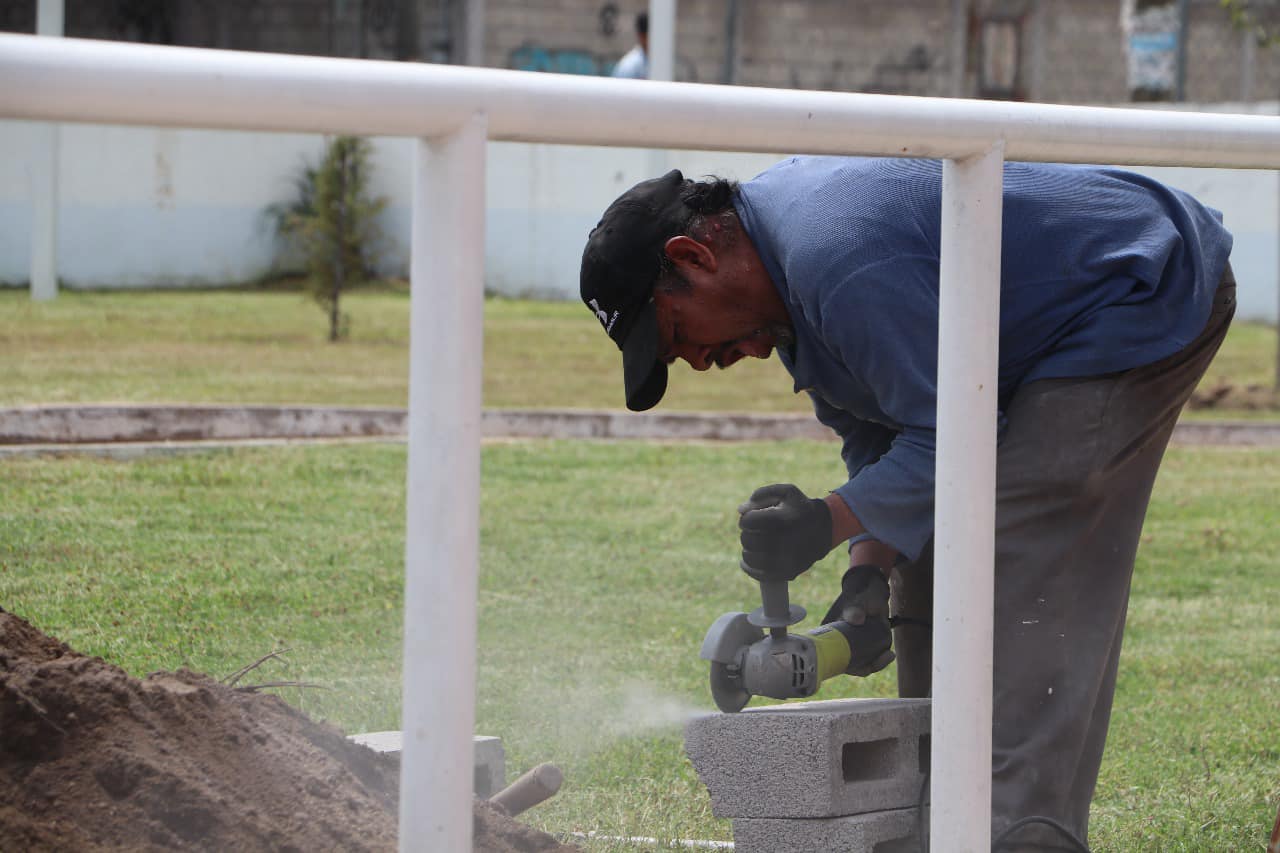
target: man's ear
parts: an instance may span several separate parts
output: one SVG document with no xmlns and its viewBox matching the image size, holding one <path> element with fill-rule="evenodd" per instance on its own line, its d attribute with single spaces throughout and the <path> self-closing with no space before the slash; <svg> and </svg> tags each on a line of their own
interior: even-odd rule
<svg viewBox="0 0 1280 853">
<path fill-rule="evenodd" d="M 669 238 L 664 245 L 664 251 L 666 255 L 677 267 L 707 272 L 715 272 L 718 265 L 718 261 L 714 252 L 709 246 L 685 235 L 679 235 Z"/>
</svg>

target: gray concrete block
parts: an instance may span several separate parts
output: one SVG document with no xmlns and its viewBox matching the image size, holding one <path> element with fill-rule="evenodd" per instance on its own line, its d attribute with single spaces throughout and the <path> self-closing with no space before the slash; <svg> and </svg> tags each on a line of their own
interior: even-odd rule
<svg viewBox="0 0 1280 853">
<path fill-rule="evenodd" d="M 714 815 L 724 818 L 826 818 L 915 807 L 929 759 L 930 703 L 928 699 L 845 699 L 751 708 L 737 714 L 709 714 L 693 718 L 685 726 L 685 748 L 703 784 L 708 788 Z"/>
<path fill-rule="evenodd" d="M 817 850 L 832 853 L 917 853 L 919 846 L 917 839 L 917 809 L 911 808 L 851 816 L 820 819 L 793 819 L 737 818 L 733 822 L 735 853 L 812 853 Z"/>
<path fill-rule="evenodd" d="M 354 734 L 347 736 L 349 740 L 380 753 L 389 753 L 398 756 L 402 749 L 402 733 L 398 730 Z"/>
<path fill-rule="evenodd" d="M 501 739 L 497 737 L 476 735 L 474 739 L 475 758 L 474 787 L 476 796 L 486 800 L 506 787 L 505 774 L 505 753 Z"/>
<path fill-rule="evenodd" d="M 486 799 L 505 788 L 505 751 L 500 737 L 475 735 L 473 739 L 474 747 L 474 792 L 479 798 Z M 350 735 L 348 739 L 379 752 L 399 755 L 402 749 L 402 733 L 397 730 Z"/>
</svg>

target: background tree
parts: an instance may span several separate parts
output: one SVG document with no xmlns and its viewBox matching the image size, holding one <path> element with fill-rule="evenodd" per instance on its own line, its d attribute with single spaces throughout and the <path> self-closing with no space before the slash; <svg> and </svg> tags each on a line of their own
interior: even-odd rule
<svg viewBox="0 0 1280 853">
<path fill-rule="evenodd" d="M 1263 22 L 1255 10 L 1251 8 L 1253 4 L 1247 0 L 1219 0 L 1220 4 L 1227 12 L 1234 27 L 1240 30 L 1251 31 L 1257 40 L 1258 45 L 1264 47 L 1271 47 L 1280 41 L 1280 33 L 1274 25 L 1269 26 Z"/>
<path fill-rule="evenodd" d="M 290 204 L 270 207 L 280 235 L 298 241 L 306 261 L 308 290 L 329 317 L 329 341 L 339 341 L 349 333 L 349 318 L 340 311 L 343 291 L 367 281 L 372 277 L 373 249 L 379 236 L 377 217 L 387 204 L 386 197 L 374 197 L 371 193 L 371 145 L 361 137 L 339 136 L 328 140 L 320 166 L 305 165 L 295 182 L 296 197 Z"/>
</svg>

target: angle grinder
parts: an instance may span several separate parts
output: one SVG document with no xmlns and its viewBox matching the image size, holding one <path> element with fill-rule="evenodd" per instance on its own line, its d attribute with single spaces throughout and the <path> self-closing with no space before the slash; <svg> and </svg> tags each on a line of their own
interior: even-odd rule
<svg viewBox="0 0 1280 853">
<path fill-rule="evenodd" d="M 762 606 L 749 613 L 735 612 L 723 614 L 710 627 L 701 646 L 700 658 L 710 661 L 710 682 L 712 697 L 721 711 L 734 714 L 744 708 L 752 696 L 761 695 L 777 699 L 802 698 L 812 696 L 823 682 L 846 671 L 859 644 L 884 643 L 885 627 L 871 622 L 858 627 L 841 619 L 798 634 L 788 633 L 788 627 L 805 619 L 806 609 L 790 603 L 787 580 L 760 580 Z"/>
</svg>

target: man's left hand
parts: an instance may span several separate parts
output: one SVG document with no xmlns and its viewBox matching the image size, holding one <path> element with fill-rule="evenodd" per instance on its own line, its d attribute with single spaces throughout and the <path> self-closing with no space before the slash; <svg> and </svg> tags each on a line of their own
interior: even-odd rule
<svg viewBox="0 0 1280 853">
<path fill-rule="evenodd" d="M 863 564 L 851 567 L 842 577 L 842 591 L 823 618 L 822 625 L 841 620 L 858 627 L 859 641 L 854 649 L 846 674 L 865 677 L 883 669 L 896 658 L 892 648 L 892 632 L 889 617 L 890 587 L 879 566 Z"/>
<path fill-rule="evenodd" d="M 854 625 L 861 625 L 870 619 L 888 619 L 889 613 L 890 586 L 881 569 L 874 565 L 863 564 L 849 568 L 843 576 L 841 592 L 824 617 L 823 625 L 840 619 Z"/>
<path fill-rule="evenodd" d="M 739 507 L 743 569 L 756 580 L 792 580 L 828 553 L 832 547 L 832 515 L 825 502 L 819 499 L 810 499 L 796 486 L 789 484 L 776 484 L 757 489 L 748 501 Z"/>
</svg>

